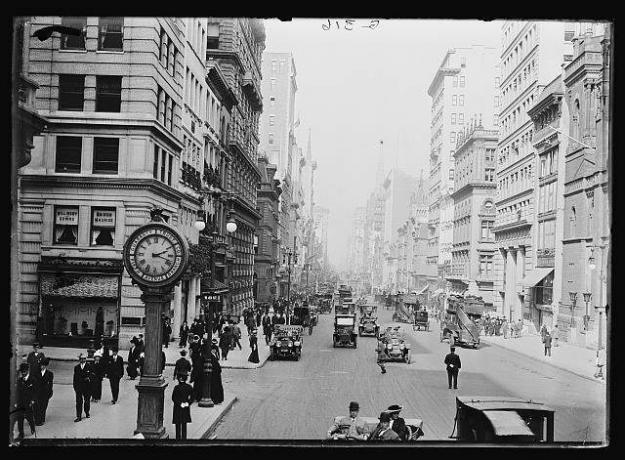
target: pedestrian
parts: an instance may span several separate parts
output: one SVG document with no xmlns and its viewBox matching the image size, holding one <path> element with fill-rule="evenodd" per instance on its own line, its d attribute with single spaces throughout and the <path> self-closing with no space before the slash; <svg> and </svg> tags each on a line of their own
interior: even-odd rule
<svg viewBox="0 0 625 460">
<path fill-rule="evenodd" d="M 29 375 L 34 376 L 39 375 L 41 370 L 41 364 L 45 358 L 45 356 L 40 350 L 40 346 L 39 342 L 33 342 L 33 350 L 28 354 L 27 358 L 27 362 L 29 365 Z"/>
<path fill-rule="evenodd" d="M 223 360 L 227 360 L 227 356 L 231 346 L 233 340 L 232 333 L 229 326 L 224 326 L 224 331 L 221 336 L 219 340 L 219 346 L 221 349 L 222 353 L 221 355 Z"/>
<path fill-rule="evenodd" d="M 139 334 L 137 341 L 137 347 L 139 351 L 140 354 L 145 352 L 145 345 L 144 341 L 143 334 Z"/>
<path fill-rule="evenodd" d="M 359 415 L 359 403 L 353 400 L 349 405 L 349 416 L 345 416 L 337 419 L 327 432 L 327 438 L 332 439 L 339 436 L 349 439 L 367 440 L 365 426 L 365 422 Z"/>
<path fill-rule="evenodd" d="M 191 423 L 191 419 L 190 406 L 193 402 L 193 388 L 188 384 L 186 382 L 188 375 L 184 373 L 180 373 L 177 377 L 179 383 L 174 388 L 172 394 L 172 400 L 174 404 L 173 409 L 173 417 L 172 422 L 175 426 L 176 436 L 177 440 L 187 438 L 187 423 Z"/>
<path fill-rule="evenodd" d="M 201 342 L 198 341 L 195 345 L 197 345 L 197 347 L 194 351 L 191 356 L 192 364 L 192 368 L 190 381 L 193 385 L 193 396 L 195 401 L 200 401 L 203 395 L 204 361 L 201 350 Z"/>
<path fill-rule="evenodd" d="M 371 434 L 368 440 L 371 441 L 399 441 L 400 439 L 397 433 L 390 429 L 391 415 L 386 411 L 381 413 L 379 418 L 379 422 L 377 426 Z"/>
<path fill-rule="evenodd" d="M 179 345 L 180 348 L 186 348 L 187 344 L 188 335 L 190 330 L 188 325 L 186 321 L 184 321 L 180 328 L 179 336 L 180 340 Z"/>
<path fill-rule="evenodd" d="M 170 341 L 170 337 L 172 332 L 172 330 L 169 318 L 164 315 L 162 317 L 162 338 L 164 347 L 167 348 Z"/>
<path fill-rule="evenodd" d="M 224 400 L 224 392 L 221 375 L 222 371 L 221 364 L 220 366 L 218 351 L 216 352 L 215 348 L 211 348 L 211 352 L 209 358 L 211 361 L 211 365 L 212 369 L 210 375 L 210 397 L 212 401 L 216 404 L 221 404 Z"/>
<path fill-rule="evenodd" d="M 112 346 L 112 356 L 108 366 L 106 374 L 109 380 L 111 390 L 112 398 L 111 404 L 116 404 L 119 394 L 119 384 L 120 380 L 123 376 L 124 371 L 123 366 L 123 358 L 117 354 L 119 350 L 117 346 Z"/>
<path fill-rule="evenodd" d="M 187 351 L 184 349 L 180 351 L 181 357 L 176 361 L 173 375 L 173 379 L 176 380 L 178 375 L 183 373 L 188 375 L 191 372 L 192 368 L 191 362 L 186 358 Z"/>
<path fill-rule="evenodd" d="M 548 331 L 547 333 L 546 331 L 543 341 L 545 349 L 545 356 L 547 356 L 551 357 L 552 338 Z"/>
<path fill-rule="evenodd" d="M 517 333 L 516 338 L 521 337 L 522 333 L 523 326 L 523 322 L 521 318 L 519 318 L 517 322 L 517 327 L 516 331 Z"/>
<path fill-rule="evenodd" d="M 45 358 L 41 364 L 41 369 L 40 373 L 37 377 L 38 381 L 36 385 L 36 401 L 34 413 L 34 417 L 35 425 L 40 426 L 44 424 L 45 422 L 46 413 L 49 401 L 53 395 L 54 373 L 48 369 L 50 358 Z"/>
<path fill-rule="evenodd" d="M 131 343 L 131 347 L 129 351 L 127 362 L 127 368 L 126 370 L 128 375 L 131 380 L 135 380 L 138 374 L 139 362 L 139 358 L 140 352 L 137 346 L 138 340 L 134 335 L 130 342 Z"/>
<path fill-rule="evenodd" d="M 541 340 L 544 344 L 545 342 L 545 335 L 548 333 L 547 328 L 545 324 L 543 324 L 540 330 L 541 338 Z"/>
<path fill-rule="evenodd" d="M 94 355 L 94 361 L 92 367 L 93 371 L 93 375 L 91 393 L 92 401 L 96 403 L 100 401 L 102 392 L 102 381 L 105 375 L 106 369 L 100 355 Z"/>
<path fill-rule="evenodd" d="M 255 316 L 256 328 L 260 327 L 261 323 L 261 314 L 260 309 L 261 308 L 257 309 Z"/>
<path fill-rule="evenodd" d="M 551 334 L 553 341 L 553 347 L 559 347 L 559 341 L 558 343 L 559 337 L 559 329 L 557 324 L 555 324 L 551 333 Z"/>
<path fill-rule="evenodd" d="M 250 311 L 247 315 L 245 322 L 247 328 L 248 336 L 250 336 L 252 332 L 256 327 L 255 325 L 255 321 L 253 312 Z"/>
<path fill-rule="evenodd" d="M 239 350 L 243 350 L 240 341 L 241 335 L 241 331 L 237 323 L 233 321 L 231 323 L 232 327 L 233 337 L 233 344 L 232 349 L 234 349 L 234 345 L 238 346 Z"/>
<path fill-rule="evenodd" d="M 504 318 L 502 324 L 502 328 L 504 340 L 508 338 L 508 330 L 509 328 L 508 323 L 506 318 Z"/>
<path fill-rule="evenodd" d="M 448 378 L 448 385 L 449 389 L 452 389 L 452 378 L 453 380 L 453 389 L 457 389 L 457 383 L 458 373 L 461 367 L 461 361 L 459 356 L 455 354 L 455 347 L 451 345 L 450 349 L 450 353 L 446 355 L 443 363 L 447 365 L 446 369 Z"/>
<path fill-rule="evenodd" d="M 381 369 L 381 374 L 385 374 L 386 373 L 386 369 L 384 364 L 384 360 L 389 357 L 386 348 L 386 341 L 383 340 L 379 341 L 379 342 L 377 357 L 377 363 L 378 365 Z"/>
<path fill-rule="evenodd" d="M 84 407 L 85 417 L 90 419 L 90 405 L 92 382 L 94 378 L 93 371 L 91 364 L 87 363 L 85 355 L 81 353 L 79 356 L 79 363 L 74 367 L 73 384 L 73 388 L 75 392 L 76 406 L 76 418 L 73 422 L 78 422 L 82 420 L 83 405 Z"/>
<path fill-rule="evenodd" d="M 271 319 L 267 313 L 266 312 L 262 314 L 261 321 L 261 322 L 265 339 L 267 345 L 270 343 L 271 339 L 272 330 L 271 329 Z"/>
<path fill-rule="evenodd" d="M 254 363 L 259 363 L 259 358 L 257 340 L 257 330 L 253 329 L 250 334 L 249 340 L 251 351 L 251 352 L 248 358 L 248 361 Z"/>
<path fill-rule="evenodd" d="M 161 374 L 164 374 L 164 372 L 166 365 L 166 355 L 163 349 L 161 351 L 161 358 L 160 365 L 161 363 L 160 370 Z M 167 348 L 166 345 L 165 348 Z"/>
<path fill-rule="evenodd" d="M 30 365 L 27 363 L 21 363 L 19 369 L 19 375 L 15 383 L 13 392 L 14 400 L 10 415 L 10 442 L 14 443 L 14 429 L 16 422 L 18 426 L 18 437 L 17 441 L 20 442 L 24 437 L 24 418 L 28 421 L 31 430 L 31 434 L 35 435 L 36 431 L 34 416 L 34 408 L 36 404 L 36 380 L 30 372 Z"/>
</svg>

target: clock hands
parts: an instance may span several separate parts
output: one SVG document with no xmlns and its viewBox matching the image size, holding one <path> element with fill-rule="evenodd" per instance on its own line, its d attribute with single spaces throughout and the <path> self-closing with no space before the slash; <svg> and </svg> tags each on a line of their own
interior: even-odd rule
<svg viewBox="0 0 625 460">
<path fill-rule="evenodd" d="M 169 260 L 169 258 L 167 258 L 161 255 L 163 253 L 158 253 L 160 254 L 152 254 L 153 257 L 157 257 L 161 258 L 165 260 Z"/>
<path fill-rule="evenodd" d="M 152 253 L 152 257 L 159 257 L 164 253 L 169 251 L 167 250 L 165 250 L 159 253 Z"/>
</svg>

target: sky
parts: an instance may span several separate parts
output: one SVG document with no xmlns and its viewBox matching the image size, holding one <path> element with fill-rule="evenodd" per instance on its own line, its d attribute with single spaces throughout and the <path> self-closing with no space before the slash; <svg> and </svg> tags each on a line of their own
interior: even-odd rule
<svg viewBox="0 0 625 460">
<path fill-rule="evenodd" d="M 330 209 L 330 222 L 328 232 L 328 256 L 333 266 L 343 269 L 346 258 L 353 213 L 356 207 L 363 206 L 374 187 L 381 139 L 383 143 L 385 172 L 396 166 L 417 177 L 422 168 L 424 177 L 428 177 L 431 103 L 427 90 L 447 51 L 452 48 L 476 45 L 495 46 L 499 51 L 501 23 L 472 20 L 443 20 L 381 19 L 376 28 L 369 28 L 372 20 L 361 18 L 350 24 L 340 19 L 338 30 L 335 21 L 327 31 L 328 19 L 294 19 L 290 23 L 274 19 L 265 20 L 266 36 L 266 52 L 292 52 L 297 72 L 296 112 L 301 122 L 295 132 L 299 145 L 306 149 L 309 127 L 312 135 L 312 155 L 318 166 L 315 175 L 315 203 Z"/>
</svg>

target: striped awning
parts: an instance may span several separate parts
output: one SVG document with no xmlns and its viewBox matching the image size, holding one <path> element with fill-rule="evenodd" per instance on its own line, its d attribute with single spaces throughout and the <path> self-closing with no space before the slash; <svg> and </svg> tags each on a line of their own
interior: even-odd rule
<svg viewBox="0 0 625 460">
<path fill-rule="evenodd" d="M 55 274 L 42 273 L 40 281 L 41 285 L 41 295 L 48 297 L 83 298 L 109 298 L 116 299 L 119 295 L 118 291 L 119 279 L 117 276 L 93 275 L 63 274 L 59 275 Z"/>
</svg>

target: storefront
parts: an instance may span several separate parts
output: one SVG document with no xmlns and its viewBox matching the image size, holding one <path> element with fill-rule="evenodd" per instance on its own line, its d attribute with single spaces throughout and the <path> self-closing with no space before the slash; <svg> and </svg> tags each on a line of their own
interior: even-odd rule
<svg viewBox="0 0 625 460">
<path fill-rule="evenodd" d="M 553 312 L 552 308 L 553 294 L 554 268 L 537 268 L 527 274 L 521 283 L 527 289 L 529 296 L 526 303 L 529 309 L 529 318 L 538 331 L 544 324 L 551 328 L 553 322 Z"/>
<path fill-rule="evenodd" d="M 39 327 L 37 334 L 43 345 L 78 348 L 87 348 L 91 340 L 98 341 L 101 337 L 108 345 L 117 344 L 119 328 L 121 261 L 114 260 L 64 259 L 58 258 L 50 259 L 44 257 L 39 268 L 40 298 Z"/>
</svg>

